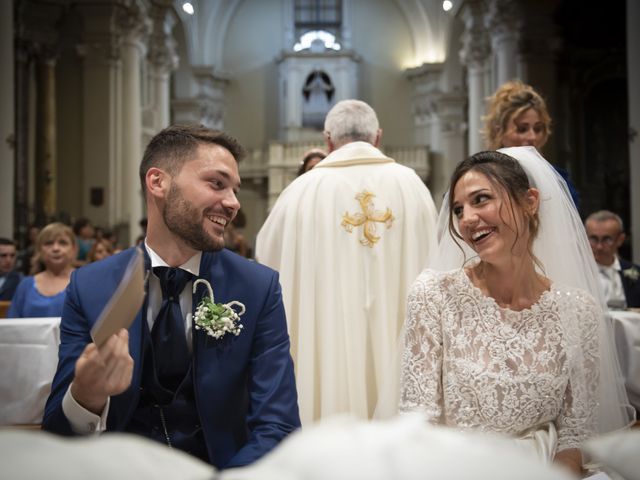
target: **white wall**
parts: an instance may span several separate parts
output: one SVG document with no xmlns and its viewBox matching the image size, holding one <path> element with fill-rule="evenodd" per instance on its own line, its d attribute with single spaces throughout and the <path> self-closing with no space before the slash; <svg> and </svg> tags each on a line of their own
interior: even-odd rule
<svg viewBox="0 0 640 480">
<path fill-rule="evenodd" d="M 415 57 L 413 45 L 405 18 L 394 1 L 352 0 L 347 3 L 351 25 L 351 38 L 353 50 L 362 57 L 360 75 L 361 99 L 371 104 L 378 114 L 383 133 L 383 144 L 396 146 L 412 144 L 414 129 L 410 106 L 411 85 L 403 75 L 403 71 Z"/>
<path fill-rule="evenodd" d="M 281 0 L 246 0 L 239 5 L 227 28 L 222 69 L 231 74 L 232 80 L 226 92 L 225 130 L 238 138 L 246 148 L 256 148 L 264 146 L 268 140 L 277 138 L 279 116 L 278 112 L 277 71 L 275 60 L 282 49 L 281 41 L 283 25 L 282 26 Z"/>
<path fill-rule="evenodd" d="M 283 17 L 281 0 L 245 0 L 239 4 L 227 28 L 227 34 L 225 38 L 223 64 L 219 67 L 232 75 L 232 81 L 226 92 L 226 106 L 225 129 L 241 141 L 247 148 L 258 148 L 277 138 L 279 115 L 276 58 L 282 50 Z M 360 98 L 371 104 L 378 113 L 384 132 L 383 142 L 387 145 L 407 145 L 413 142 L 413 123 L 410 111 L 410 85 L 403 75 L 403 70 L 415 56 L 412 42 L 404 15 L 393 0 L 350 0 L 347 4 L 353 50 L 362 58 L 360 66 Z"/>
</svg>

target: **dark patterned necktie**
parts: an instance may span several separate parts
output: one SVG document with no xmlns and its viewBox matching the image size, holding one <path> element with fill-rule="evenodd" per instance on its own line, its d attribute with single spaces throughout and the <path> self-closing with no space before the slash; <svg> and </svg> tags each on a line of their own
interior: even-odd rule
<svg viewBox="0 0 640 480">
<path fill-rule="evenodd" d="M 154 272 L 159 279 L 162 291 L 162 303 L 151 332 L 157 377 L 161 385 L 174 393 L 183 379 L 189 367 L 190 357 L 186 339 L 184 318 L 180 308 L 179 297 L 186 285 L 194 276 L 181 268 L 155 267 Z"/>
</svg>

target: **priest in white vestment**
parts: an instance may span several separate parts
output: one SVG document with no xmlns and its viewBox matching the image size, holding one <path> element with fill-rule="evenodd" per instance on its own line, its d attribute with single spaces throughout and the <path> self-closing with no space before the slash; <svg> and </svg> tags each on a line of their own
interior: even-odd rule
<svg viewBox="0 0 640 480">
<path fill-rule="evenodd" d="M 429 190 L 414 171 L 385 156 L 377 147 L 382 134 L 376 114 L 368 104 L 356 100 L 345 100 L 335 105 L 327 115 L 324 134 L 330 154 L 308 173 L 298 178 L 282 192 L 257 237 L 256 260 L 279 271 L 291 340 L 291 350 L 295 365 L 301 420 L 304 425 L 335 413 L 350 413 L 363 418 L 371 418 L 378 404 L 379 390 L 398 388 L 393 383 L 398 363 L 399 336 L 405 317 L 405 306 L 409 287 L 427 263 L 429 254 L 436 249 L 436 209 Z"/>
</svg>

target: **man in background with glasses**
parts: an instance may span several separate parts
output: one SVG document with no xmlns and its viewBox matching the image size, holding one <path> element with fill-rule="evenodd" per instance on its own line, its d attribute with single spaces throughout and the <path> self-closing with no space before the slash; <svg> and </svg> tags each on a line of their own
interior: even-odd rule
<svg viewBox="0 0 640 480">
<path fill-rule="evenodd" d="M 622 219 L 616 214 L 606 210 L 601 210 L 590 215 L 585 222 L 585 227 L 594 256 L 600 271 L 600 277 L 607 305 L 611 308 L 640 307 L 640 266 L 618 257 L 618 250 L 625 240 L 625 236 Z"/>
</svg>

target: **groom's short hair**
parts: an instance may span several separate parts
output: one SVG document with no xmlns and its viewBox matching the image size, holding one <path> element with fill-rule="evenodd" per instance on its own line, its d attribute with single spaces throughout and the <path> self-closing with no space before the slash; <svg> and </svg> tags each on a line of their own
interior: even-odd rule
<svg viewBox="0 0 640 480">
<path fill-rule="evenodd" d="M 245 150 L 235 138 L 221 131 L 208 128 L 202 125 L 173 125 L 164 129 L 154 136 L 146 147 L 139 170 L 140 179 L 143 192 L 146 192 L 145 179 L 147 171 L 153 167 L 161 168 L 173 176 L 178 173 L 186 161 L 190 160 L 199 145 L 214 144 L 220 145 L 229 151 L 238 163 L 245 155 Z"/>
</svg>

